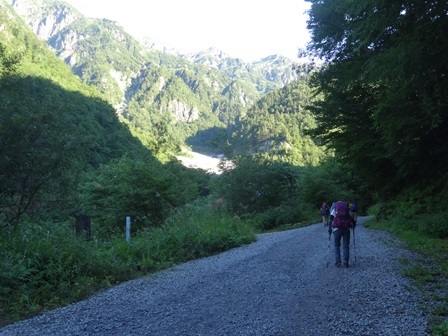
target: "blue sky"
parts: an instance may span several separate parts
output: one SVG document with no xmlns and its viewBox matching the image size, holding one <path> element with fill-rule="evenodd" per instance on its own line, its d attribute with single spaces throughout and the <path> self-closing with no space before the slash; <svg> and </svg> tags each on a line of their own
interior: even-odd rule
<svg viewBox="0 0 448 336">
<path fill-rule="evenodd" d="M 96 0 L 64 0 L 88 17 L 105 18 L 117 21 L 124 27 L 126 31 L 138 37 L 144 35 L 185 52 L 194 52 L 206 49 L 210 47 L 216 47 L 233 57 L 239 57 L 247 61 L 252 61 L 274 54 L 280 54 L 295 59 L 297 55 L 297 49 L 304 47 L 309 39 L 309 34 L 306 28 L 307 16 L 304 11 L 310 6 L 303 0 L 278 0 L 274 1 L 248 0 L 146 0 L 128 0 L 124 1 Z"/>
</svg>

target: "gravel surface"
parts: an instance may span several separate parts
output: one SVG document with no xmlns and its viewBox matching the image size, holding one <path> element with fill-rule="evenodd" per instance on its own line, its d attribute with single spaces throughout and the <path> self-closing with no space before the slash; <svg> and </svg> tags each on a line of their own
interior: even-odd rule
<svg viewBox="0 0 448 336">
<path fill-rule="evenodd" d="M 347 269 L 335 267 L 331 243 L 331 260 L 328 245 L 329 241 L 326 229 L 322 223 L 294 230 L 259 235 L 257 242 L 216 255 L 179 265 L 146 278 L 127 282 L 103 292 L 85 301 L 46 313 L 38 317 L 0 328 L 0 335 L 165 335 L 169 336 L 180 335 L 277 335 L 281 336 L 326 335 L 426 335 L 427 322 L 419 309 L 422 303 L 417 292 L 411 286 L 408 280 L 400 276 L 400 258 L 413 258 L 412 254 L 386 233 L 367 229 L 362 226 L 363 218 L 359 218 L 356 233 L 356 249 L 351 245 L 351 267 Z"/>
</svg>

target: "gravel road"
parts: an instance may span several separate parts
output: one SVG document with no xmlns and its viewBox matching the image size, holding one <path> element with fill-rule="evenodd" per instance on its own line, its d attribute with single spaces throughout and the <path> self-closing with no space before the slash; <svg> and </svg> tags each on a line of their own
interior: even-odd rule
<svg viewBox="0 0 448 336">
<path fill-rule="evenodd" d="M 362 224 L 365 218 L 359 218 L 356 233 L 356 249 L 351 245 L 352 263 L 348 269 L 334 267 L 333 254 L 329 255 L 328 234 L 322 223 L 294 230 L 259 235 L 257 242 L 216 255 L 179 265 L 146 278 L 132 281 L 114 287 L 82 302 L 49 312 L 41 316 L 4 327 L 0 331 L 0 335 L 65 335 L 167 335 L 209 336 L 222 335 L 276 335 L 280 336 L 327 335 L 426 335 L 427 320 L 419 310 L 422 301 L 407 279 L 400 276 L 401 264 L 398 259 L 414 257 L 409 251 L 401 248 L 399 243 L 386 233 L 364 228 Z"/>
</svg>

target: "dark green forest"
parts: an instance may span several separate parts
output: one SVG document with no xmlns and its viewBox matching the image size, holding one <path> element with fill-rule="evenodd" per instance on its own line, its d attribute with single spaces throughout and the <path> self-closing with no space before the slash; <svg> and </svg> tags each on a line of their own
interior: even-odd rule
<svg viewBox="0 0 448 336">
<path fill-rule="evenodd" d="M 447 78 L 448 60 L 446 56 L 448 45 L 444 38 L 448 30 L 447 3 L 442 1 L 379 2 L 375 1 L 346 2 L 310 1 L 312 5 L 309 27 L 313 34 L 313 40 L 309 47 L 310 54 L 325 61 L 321 70 L 312 78 L 312 86 L 324 97 L 311 108 L 318 124 L 310 133 L 335 151 L 335 156 L 359 175 L 377 201 L 390 204 L 391 199 L 398 203 L 389 210 L 406 205 L 403 214 L 415 215 L 428 213 L 443 212 L 447 201 L 447 155 L 448 82 Z"/>
<path fill-rule="evenodd" d="M 423 2 L 415 0 L 405 2 L 309 0 L 311 7 L 308 25 L 312 35 L 303 64 L 296 66 L 297 79 L 285 85 L 263 81 L 253 72 L 238 70 L 239 62 L 228 60 L 223 72 L 155 51 L 146 57 L 144 48 L 110 21 L 82 18 L 67 29 L 96 37 L 82 41 L 79 62 L 72 68 L 57 57 L 62 50 L 50 50 L 4 0 L 0 0 L 0 261 L 0 326 L 84 299 L 102 289 L 187 261 L 253 242 L 257 233 L 295 228 L 319 222 L 320 203 L 343 199 L 360 203 L 361 215 L 375 215 L 377 227 L 419 238 L 415 245 L 434 253 L 430 256 L 438 260 L 436 276 L 445 280 L 448 230 L 444 206 L 448 203 L 447 182 L 448 57 L 448 6 L 442 1 Z M 225 153 L 231 164 L 222 167 L 221 175 L 185 167 L 174 157 L 185 147 L 207 152 Z M 113 79 L 108 64 L 114 64 L 130 84 L 126 92 Z M 76 231 L 76 218 L 83 214 L 91 219 L 90 230 Z M 434 329 L 447 336 L 443 315 L 434 321 Z M 126 217 L 132 218 L 131 241 L 125 240 Z M 63 30 L 51 39 L 54 46 L 63 40 Z M 110 39 L 110 30 L 123 40 Z M 173 114 L 173 103 L 183 115 Z M 446 306 L 446 298 L 436 298 Z"/>
</svg>

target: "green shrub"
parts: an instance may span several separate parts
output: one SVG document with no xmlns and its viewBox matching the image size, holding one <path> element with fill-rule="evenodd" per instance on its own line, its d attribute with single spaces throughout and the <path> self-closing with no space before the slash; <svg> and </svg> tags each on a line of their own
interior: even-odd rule
<svg viewBox="0 0 448 336">
<path fill-rule="evenodd" d="M 443 299 L 442 297 L 441 304 L 437 305 L 433 312 L 433 315 L 431 319 L 432 325 L 431 329 L 432 335 L 437 336 L 448 336 L 448 295 L 447 293 Z"/>
<path fill-rule="evenodd" d="M 389 230 L 395 233 L 401 233 L 405 231 L 412 231 L 429 237 L 443 239 L 448 238 L 448 223 L 445 213 L 435 213 L 433 214 L 419 214 L 409 218 L 397 215 L 396 214 L 387 218 L 387 223 Z M 386 218 L 376 211 L 378 211 L 379 206 L 371 207 L 369 214 L 375 215 L 377 220 L 382 220 Z"/>
<path fill-rule="evenodd" d="M 136 241 L 132 243 L 133 248 L 132 252 L 150 264 L 162 261 L 177 263 L 221 252 L 254 241 L 255 237 L 255 233 L 254 229 L 250 223 L 232 216 L 223 209 L 214 209 L 206 205 L 202 205 L 197 203 L 193 205 L 188 205 L 176 211 L 167 221 L 162 227 L 149 229 L 139 236 Z"/>
<path fill-rule="evenodd" d="M 168 163 L 163 165 L 152 157 L 148 156 L 136 161 L 128 157 L 123 157 L 104 166 L 89 177 L 87 182 L 81 187 L 82 211 L 94 217 L 98 227 L 98 231 L 101 236 L 106 236 L 114 233 L 117 228 L 124 229 L 125 217 L 132 216 L 134 232 L 149 227 L 161 226 L 174 209 L 193 201 L 199 197 L 199 192 L 206 193 L 208 180 L 205 173 L 194 173 L 177 163 Z"/>
<path fill-rule="evenodd" d="M 314 222 L 315 218 L 315 210 L 312 206 L 304 204 L 300 205 L 288 204 L 290 205 L 285 205 L 274 208 L 268 209 L 265 211 L 254 215 L 253 220 L 255 227 L 261 231 L 267 231 L 272 230 L 290 225 L 297 225 L 297 223 L 304 223 L 308 224 Z"/>
<path fill-rule="evenodd" d="M 219 192 L 226 201 L 230 209 L 239 215 L 258 213 L 264 212 L 268 209 L 273 209 L 283 205 L 298 195 L 298 186 L 297 184 L 299 169 L 282 163 L 269 162 L 250 157 L 242 157 L 237 160 L 235 168 L 224 173 L 220 179 Z"/>
<path fill-rule="evenodd" d="M 129 279 L 134 276 L 129 258 L 118 254 L 108 245 L 95 243 L 76 236 L 73 227 L 67 223 L 42 223 L 23 223 L 18 231 L 6 233 L 4 231 L 1 237 L 0 260 L 0 304 L 2 315 L 14 320 L 30 316 L 45 310 L 50 309 L 71 303 L 87 297 L 108 285 L 117 283 Z"/>
<path fill-rule="evenodd" d="M 431 328 L 433 336 L 448 336 L 448 322 L 446 321 L 441 324 L 433 327 Z"/>
<path fill-rule="evenodd" d="M 414 218 L 413 221 L 417 222 L 417 226 L 419 231 L 433 237 L 438 238 L 448 238 L 448 222 L 446 217 L 446 213 L 437 213 L 435 214 L 419 215 Z"/>
<path fill-rule="evenodd" d="M 38 314 L 43 311 L 66 305 L 83 299 L 102 289 L 181 262 L 217 253 L 254 241 L 256 232 L 250 223 L 232 216 L 222 209 L 214 208 L 205 200 L 176 210 L 163 226 L 147 229 L 132 237 L 130 242 L 126 242 L 124 235 L 113 237 L 108 241 L 86 240 L 76 235 L 70 223 L 22 223 L 17 231 L 0 231 L 0 325 L 2 325 Z"/>
<path fill-rule="evenodd" d="M 375 216 L 376 220 L 388 219 L 393 212 L 393 209 L 389 207 L 386 203 L 381 203 L 381 202 L 370 206 L 367 210 L 367 214 L 370 216 Z"/>
</svg>

